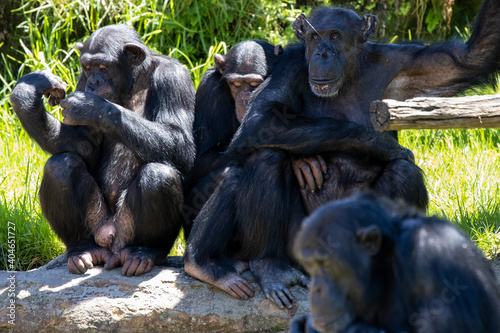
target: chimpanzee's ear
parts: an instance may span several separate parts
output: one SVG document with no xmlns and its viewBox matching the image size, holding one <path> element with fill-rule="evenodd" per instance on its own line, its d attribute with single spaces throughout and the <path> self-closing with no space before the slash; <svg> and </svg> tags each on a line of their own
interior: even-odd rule
<svg viewBox="0 0 500 333">
<path fill-rule="evenodd" d="M 146 52 L 142 46 L 137 44 L 132 43 L 128 43 L 123 46 L 123 51 L 127 56 L 130 64 L 134 66 L 138 66 L 139 65 L 145 60 L 146 56 Z"/>
<path fill-rule="evenodd" d="M 305 25 L 307 20 L 305 15 L 304 14 L 300 14 L 295 20 L 292 25 L 293 27 L 294 32 L 297 38 L 303 43 L 305 42 L 306 27 Z"/>
<path fill-rule="evenodd" d="M 76 42 L 78 43 L 75 43 L 75 48 L 81 53 L 83 52 L 84 44 L 80 42 Z"/>
<path fill-rule="evenodd" d="M 377 30 L 378 19 L 377 16 L 370 14 L 365 14 L 363 17 L 364 24 L 362 29 L 363 37 L 363 42 L 366 42 L 369 36 L 376 32 Z"/>
<path fill-rule="evenodd" d="M 378 226 L 374 225 L 370 225 L 370 226 L 359 228 L 356 233 L 356 242 L 362 246 L 363 250 L 371 256 L 372 256 L 378 253 L 380 249 L 382 241 L 382 235 L 380 230 Z"/>
<path fill-rule="evenodd" d="M 225 58 L 223 55 L 219 54 L 214 54 L 214 61 L 216 69 L 221 73 L 219 74 L 224 74 L 225 69 L 226 67 Z"/>
</svg>

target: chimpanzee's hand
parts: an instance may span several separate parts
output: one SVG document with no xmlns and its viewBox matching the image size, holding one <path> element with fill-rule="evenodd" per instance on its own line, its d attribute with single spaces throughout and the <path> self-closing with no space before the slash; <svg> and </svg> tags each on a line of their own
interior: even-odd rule
<svg viewBox="0 0 500 333">
<path fill-rule="evenodd" d="M 413 152 L 409 149 L 406 148 L 402 146 L 400 146 L 399 149 L 395 150 L 393 156 L 392 155 L 392 160 L 403 159 L 411 162 L 415 162 L 415 160 Z"/>
<path fill-rule="evenodd" d="M 100 119 L 107 115 L 110 115 L 113 110 L 113 105 L 103 98 L 97 95 L 77 91 L 68 95 L 66 99 L 62 100 L 60 104 L 63 109 L 62 114 L 64 117 L 63 122 L 67 125 L 86 125 L 96 127 L 98 127 Z"/>
<path fill-rule="evenodd" d="M 67 84 L 60 78 L 47 70 L 37 70 L 22 77 L 16 86 L 17 88 L 13 94 L 19 92 L 21 93 L 27 89 L 35 89 L 36 93 L 34 94 L 37 98 L 41 98 L 42 95 L 49 99 L 49 105 L 54 106 L 59 104 L 66 94 Z"/>
<path fill-rule="evenodd" d="M 298 182 L 301 189 L 306 189 L 306 182 L 308 188 L 311 193 L 315 192 L 316 188 L 321 189 L 323 184 L 323 174 L 327 174 L 327 167 L 326 163 L 322 157 L 319 155 L 315 157 L 302 158 L 297 160 L 294 160 L 292 166 Z"/>
</svg>

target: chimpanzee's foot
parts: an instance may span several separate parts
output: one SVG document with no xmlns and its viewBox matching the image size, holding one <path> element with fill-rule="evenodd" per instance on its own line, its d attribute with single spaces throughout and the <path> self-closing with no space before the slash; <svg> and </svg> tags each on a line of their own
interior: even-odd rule
<svg viewBox="0 0 500 333">
<path fill-rule="evenodd" d="M 158 265 L 165 264 L 166 262 L 167 251 L 159 249 L 154 249 L 146 247 L 134 246 L 129 246 L 122 249 L 117 253 L 113 254 L 106 262 L 104 267 L 109 270 L 122 265 L 121 275 L 132 276 L 137 276 L 150 272 L 154 265 Z"/>
<path fill-rule="evenodd" d="M 274 259 L 260 259 L 262 260 L 250 261 L 250 269 L 257 278 L 262 289 L 267 298 L 271 300 L 281 308 L 287 307 L 292 309 L 292 304 L 294 300 L 293 296 L 288 288 L 297 284 L 307 288 L 310 280 L 302 273 L 298 270 L 294 268 L 289 264 L 280 260 Z"/>
<path fill-rule="evenodd" d="M 186 273 L 195 278 L 215 286 L 236 298 L 245 300 L 254 296 L 254 288 L 248 281 L 238 274 L 249 268 L 248 264 L 240 261 L 237 261 L 234 266 L 236 272 L 225 270 L 224 268 L 213 263 L 208 264 L 209 267 L 204 267 L 190 261 L 185 261 L 184 270 L 185 268 Z M 213 276 L 222 276 L 217 279 Z"/>
<path fill-rule="evenodd" d="M 92 241 L 85 241 L 68 251 L 67 256 L 67 263 L 69 272 L 76 274 L 83 274 L 89 269 L 93 268 L 94 265 L 99 265 L 103 264 L 107 261 L 112 257 L 112 253 L 108 249 L 100 247 Z"/>
</svg>

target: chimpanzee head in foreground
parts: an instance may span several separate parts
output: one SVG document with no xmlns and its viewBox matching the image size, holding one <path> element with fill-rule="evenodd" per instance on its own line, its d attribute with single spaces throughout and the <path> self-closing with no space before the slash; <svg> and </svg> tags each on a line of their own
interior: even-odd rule
<svg viewBox="0 0 500 333">
<path fill-rule="evenodd" d="M 294 33 L 306 48 L 306 58 L 308 66 L 309 83 L 312 90 L 318 97 L 328 97 L 335 96 L 344 83 L 352 78 L 355 74 L 358 61 L 358 56 L 369 36 L 376 32 L 378 19 L 375 15 L 365 14 L 362 19 L 352 11 L 340 8 L 323 8 L 312 12 L 310 22 L 304 14 L 299 15 L 293 24 Z"/>
<path fill-rule="evenodd" d="M 124 103 L 128 102 L 133 93 L 132 91 L 135 84 L 139 79 L 140 66 L 147 63 L 147 59 L 149 50 L 140 39 L 138 33 L 131 28 L 124 25 L 111 25 L 99 29 L 92 34 L 84 43 L 76 43 L 75 46 L 80 53 L 80 61 L 82 68 L 82 72 L 76 90 L 98 95 L 112 102 L 123 106 Z"/>
<path fill-rule="evenodd" d="M 270 74 L 282 51 L 280 46 L 274 46 L 266 42 L 258 40 L 247 40 L 239 43 L 231 48 L 229 52 L 225 55 L 217 54 L 214 55 L 215 66 L 222 76 L 222 79 L 226 81 L 230 89 L 231 95 L 234 100 L 237 118 L 241 122 L 246 111 L 251 94 Z"/>
<path fill-rule="evenodd" d="M 366 194 L 355 198 L 331 202 L 321 207 L 304 221 L 294 244 L 295 256 L 311 276 L 310 291 L 311 314 L 309 320 L 313 328 L 321 332 L 342 332 L 348 328 L 369 326 L 390 332 L 496 332 L 500 326 L 499 291 L 490 266 L 477 247 L 450 223 L 438 218 L 426 217 L 412 208 L 399 205 L 371 194 Z"/>
</svg>

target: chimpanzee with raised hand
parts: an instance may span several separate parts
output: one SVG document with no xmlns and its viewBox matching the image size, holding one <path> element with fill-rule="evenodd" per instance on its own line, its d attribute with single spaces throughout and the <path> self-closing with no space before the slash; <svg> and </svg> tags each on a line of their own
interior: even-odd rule
<svg viewBox="0 0 500 333">
<path fill-rule="evenodd" d="M 47 71 L 36 71 L 26 75 L 19 80 L 10 97 L 14 109 L 26 131 L 43 149 L 52 155 L 46 163 L 40 189 L 40 200 L 43 213 L 56 233 L 67 246 L 68 271 L 78 274 L 84 273 L 95 265 L 103 265 L 108 269 L 122 265 L 122 274 L 129 276 L 142 274 L 151 270 L 153 265 L 163 263 L 178 234 L 182 223 L 183 185 L 194 161 L 195 151 L 192 129 L 195 97 L 194 87 L 188 72 L 178 61 L 155 53 L 148 49 L 134 30 L 124 25 L 112 25 L 98 29 L 83 43 L 77 43 L 82 71 L 76 90 L 65 98 L 66 84 L 58 77 Z M 63 124 L 45 110 L 41 96 L 48 97 L 50 105 L 62 105 Z"/>
</svg>

